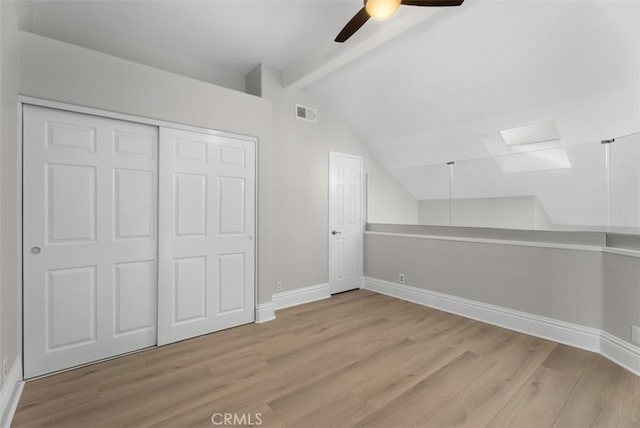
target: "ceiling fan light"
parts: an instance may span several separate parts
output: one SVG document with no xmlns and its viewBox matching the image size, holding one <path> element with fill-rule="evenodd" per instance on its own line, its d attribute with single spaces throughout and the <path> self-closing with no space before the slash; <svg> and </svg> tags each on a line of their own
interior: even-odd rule
<svg viewBox="0 0 640 428">
<path fill-rule="evenodd" d="M 383 19 L 388 18 L 394 15 L 397 11 L 400 5 L 401 0 L 367 0 L 365 7 L 367 12 L 372 18 L 379 19 Z"/>
</svg>

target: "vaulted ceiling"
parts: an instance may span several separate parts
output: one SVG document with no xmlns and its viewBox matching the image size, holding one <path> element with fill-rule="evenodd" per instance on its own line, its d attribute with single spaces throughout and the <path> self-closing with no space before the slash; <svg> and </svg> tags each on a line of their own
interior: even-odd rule
<svg viewBox="0 0 640 428">
<path fill-rule="evenodd" d="M 58 1 L 54 0 L 33 2 L 33 32 L 83 46 L 116 54 L 137 46 L 219 68 L 234 73 L 245 75 L 261 62 L 284 70 L 315 50 L 333 47 L 333 39 L 354 9 L 354 1 L 314 1 L 304 0 L 288 1 L 246 0 L 182 1 L 178 0 L 132 1 Z M 363 4 L 356 0 L 355 9 Z"/>
<path fill-rule="evenodd" d="M 348 19 L 362 6 L 361 0 L 333 1 L 294 0 L 286 1 L 83 1 L 34 1 L 31 31 L 104 52 L 166 68 L 175 72 L 177 60 L 188 73 L 201 66 L 200 75 L 214 71 L 238 82 L 260 62 L 284 71 L 285 84 L 297 88 L 305 87 L 328 107 L 337 112 L 370 147 L 375 157 L 388 169 L 507 153 L 511 150 L 490 145 L 491 137 L 499 130 L 541 121 L 555 120 L 564 145 L 593 141 L 640 130 L 640 1 L 599 1 L 467 0 L 462 7 L 443 10 L 404 7 L 397 16 L 385 22 L 370 22 L 343 46 L 332 40 Z"/>
<path fill-rule="evenodd" d="M 640 130 L 640 2 L 589 1 L 550 2 L 530 1 L 469 2 L 453 13 L 436 15 L 312 86 L 312 91 L 328 100 L 330 106 L 340 112 L 370 146 L 378 159 L 388 168 L 397 168 L 508 153 L 506 145 L 501 153 L 493 153 L 486 140 L 502 129 L 548 120 L 556 120 L 564 145 L 591 142 Z"/>
</svg>

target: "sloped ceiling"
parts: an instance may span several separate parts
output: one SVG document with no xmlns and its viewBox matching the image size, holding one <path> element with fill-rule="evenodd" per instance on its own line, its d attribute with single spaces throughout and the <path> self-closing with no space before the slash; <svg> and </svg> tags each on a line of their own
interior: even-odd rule
<svg viewBox="0 0 640 428">
<path fill-rule="evenodd" d="M 333 38 L 346 21 L 362 4 L 361 0 L 339 1 L 287 0 L 283 1 L 261 0 L 218 0 L 198 1 L 182 0 L 112 1 L 94 0 L 36 1 L 32 4 L 33 16 L 32 31 L 42 35 L 115 55 L 133 47 L 142 47 L 215 67 L 244 76 L 261 63 L 284 70 L 311 52 L 325 51 L 336 47 Z"/>
<path fill-rule="evenodd" d="M 487 143 L 499 130 L 554 119 L 562 137 L 561 145 L 584 143 L 640 130 L 640 1 L 613 1 L 467 0 L 462 7 L 435 9 L 403 7 L 397 16 L 386 22 L 370 22 L 345 45 L 332 43 L 336 33 L 362 4 L 361 0 L 145 1 L 35 1 L 33 5 L 32 32 L 61 40 L 152 65 L 176 69 L 167 57 L 190 63 L 184 69 L 192 72 L 195 64 L 229 74 L 227 80 L 240 80 L 260 62 L 281 69 L 287 75 L 301 64 L 321 64 L 327 58 L 351 51 L 360 51 L 312 79 L 308 90 L 341 116 L 368 145 L 383 168 L 394 169 L 507 153 L 511 150 Z M 404 19 L 420 16 L 389 35 L 370 49 L 355 49 Z"/>
<path fill-rule="evenodd" d="M 605 1 L 467 1 L 463 7 L 436 15 L 356 61 L 311 86 L 310 90 L 326 101 L 331 108 L 337 110 L 370 146 L 375 156 L 384 167 L 392 169 L 495 155 L 482 140 L 502 129 L 548 120 L 555 120 L 562 136 L 561 145 L 591 142 L 640 130 L 640 3 Z"/>
</svg>

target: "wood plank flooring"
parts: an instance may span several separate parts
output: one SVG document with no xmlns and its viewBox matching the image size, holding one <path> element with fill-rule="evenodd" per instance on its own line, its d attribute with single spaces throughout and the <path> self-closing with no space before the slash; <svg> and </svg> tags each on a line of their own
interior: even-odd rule
<svg viewBox="0 0 640 428">
<path fill-rule="evenodd" d="M 536 427 L 640 427 L 640 378 L 598 355 L 359 289 L 317 302 L 279 311 L 275 321 L 260 325 L 248 325 L 115 359 L 27 383 L 12 426 L 111 427 L 140 426 L 167 427 L 213 427 L 212 416 L 219 413 L 215 422 L 224 422 L 224 413 L 235 413 L 240 420 L 227 420 L 234 426 L 257 424 L 259 414 L 262 427 Z"/>
</svg>

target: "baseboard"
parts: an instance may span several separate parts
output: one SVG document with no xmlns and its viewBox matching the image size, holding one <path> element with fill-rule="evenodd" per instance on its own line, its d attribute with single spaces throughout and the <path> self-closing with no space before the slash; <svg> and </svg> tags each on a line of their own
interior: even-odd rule
<svg viewBox="0 0 640 428">
<path fill-rule="evenodd" d="M 512 330 L 586 350 L 599 353 L 636 374 L 640 376 L 640 348 L 625 342 L 607 333 L 596 329 L 524 312 L 462 298 L 402 284 L 371 278 L 365 278 L 365 288 L 369 290 L 466 317 Z"/>
<path fill-rule="evenodd" d="M 624 341 L 617 337 L 605 331 L 601 332 L 600 353 L 607 358 L 639 376 L 640 376 L 640 347 Z"/>
<path fill-rule="evenodd" d="M 319 300 L 325 299 L 331 297 L 330 286 L 328 282 L 323 284 L 320 284 L 283 292 L 277 293 L 273 295 L 273 304 L 276 311 L 282 309 Z"/>
<path fill-rule="evenodd" d="M 17 406 L 21 396 L 24 385 L 22 378 L 22 368 L 20 358 L 17 358 L 12 367 L 0 391 L 0 426 L 3 428 L 10 428 Z"/>
<path fill-rule="evenodd" d="M 255 318 L 255 323 L 259 324 L 271 321 L 275 319 L 275 312 L 273 302 L 266 303 L 257 305 L 256 309 Z"/>
</svg>

